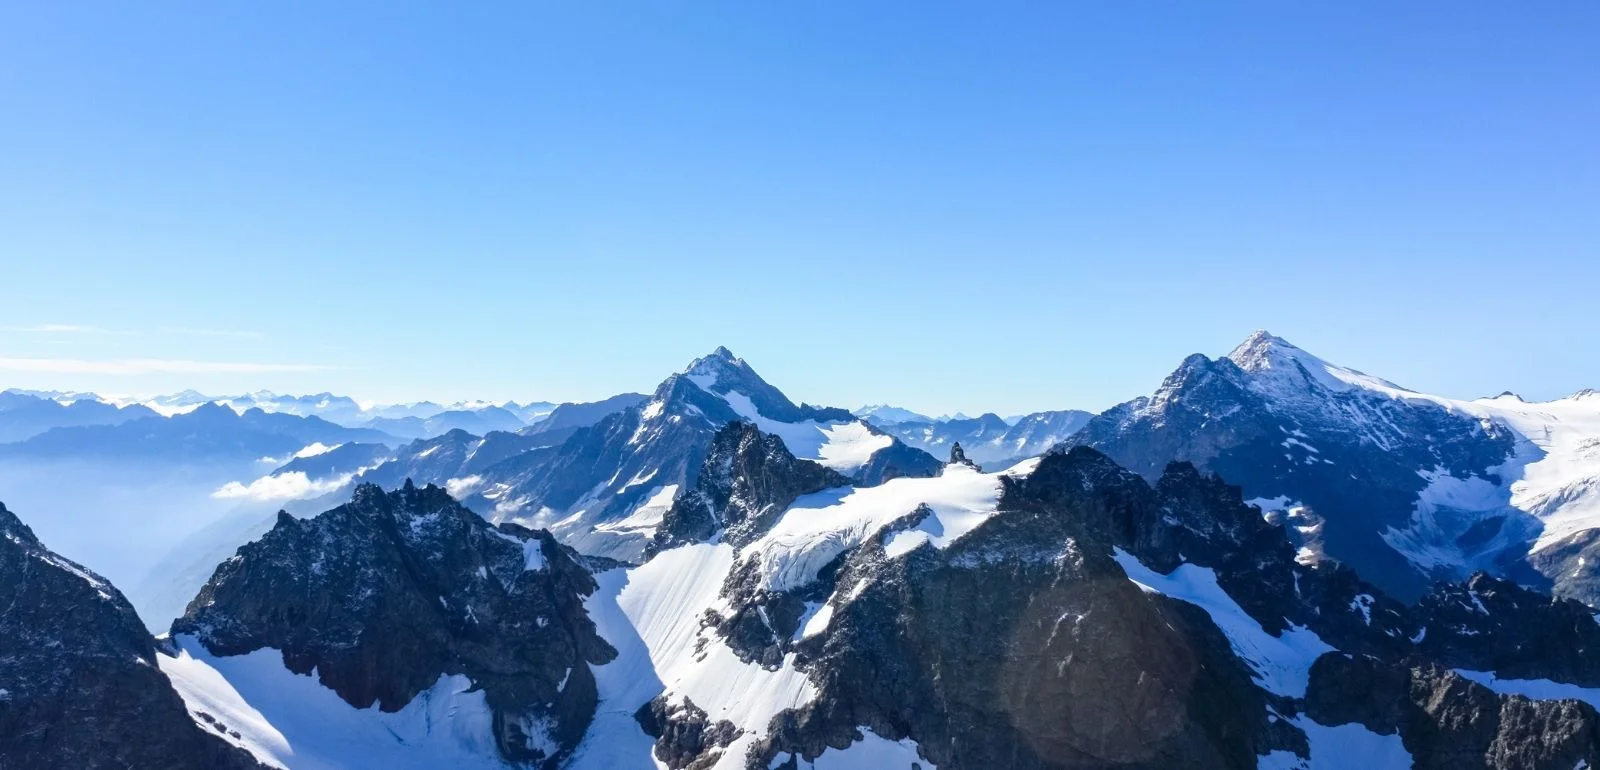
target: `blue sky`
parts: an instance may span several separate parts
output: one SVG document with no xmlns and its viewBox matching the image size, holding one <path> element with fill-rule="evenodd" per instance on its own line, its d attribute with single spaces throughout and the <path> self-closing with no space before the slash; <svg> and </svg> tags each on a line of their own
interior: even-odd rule
<svg viewBox="0 0 1600 770">
<path fill-rule="evenodd" d="M 1150 390 L 1188 352 L 1220 354 L 1261 326 L 1327 358 L 1417 388 L 1463 397 L 1509 389 L 1544 398 L 1600 384 L 1600 45 L 1600 7 L 1592 3 L 1251 3 L 872 3 L 428 4 L 345 2 L 332 9 L 297 3 L 6 4 L 0 12 L 0 384 L 133 391 L 335 390 L 373 399 L 456 398 L 582 399 L 642 388 L 723 343 L 798 400 L 849 406 L 886 400 L 930 412 L 1102 407 Z"/>
</svg>

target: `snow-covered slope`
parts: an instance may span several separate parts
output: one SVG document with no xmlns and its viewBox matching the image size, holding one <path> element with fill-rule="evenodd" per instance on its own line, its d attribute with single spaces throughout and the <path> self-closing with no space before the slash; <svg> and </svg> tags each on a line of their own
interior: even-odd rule
<svg viewBox="0 0 1600 770">
<path fill-rule="evenodd" d="M 724 542 L 695 544 L 666 550 L 641 566 L 614 570 L 597 576 L 601 587 L 586 605 L 602 636 L 619 649 L 619 659 L 595 669 L 601 695 L 595 726 L 575 757 L 574 768 L 651 768 L 649 760 L 637 753 L 622 757 L 617 746 L 650 745 L 632 715 L 657 698 L 669 712 L 694 704 L 711 723 L 729 720 L 742 734 L 720 752 L 716 768 L 743 768 L 745 751 L 766 736 L 772 718 L 784 710 L 804 708 L 815 696 L 815 689 L 789 653 L 774 666 L 745 659 L 703 620 L 708 611 L 722 615 L 732 610 L 726 587 L 737 574 L 758 574 L 762 590 L 791 591 L 812 584 L 823 566 L 926 504 L 933 513 L 916 528 L 896 535 L 912 539 L 901 553 L 925 541 L 944 548 L 997 511 L 1003 473 L 980 473 L 965 466 L 951 466 L 938 478 L 898 478 L 872 488 L 842 488 L 799 498 L 764 536 L 742 550 Z M 885 747 L 868 738 L 862 748 L 817 761 L 816 767 L 869 768 Z M 826 631 L 825 607 L 849 602 L 851 597 L 841 594 L 813 607 L 808 637 Z M 1025 473 L 1031 465 L 1009 472 Z"/>
<path fill-rule="evenodd" d="M 1305 397 L 1307 380 L 1330 392 L 1361 391 L 1399 400 L 1435 404 L 1451 411 L 1509 427 L 1517 437 L 1515 449 L 1505 462 L 1464 478 L 1430 469 L 1418 469 L 1429 483 L 1419 496 L 1412 526 L 1387 532 L 1385 540 L 1420 564 L 1479 567 L 1456 543 L 1472 526 L 1502 516 L 1513 527 L 1522 513 L 1531 518 L 1515 537 L 1533 536 L 1531 551 L 1537 552 L 1600 525 L 1600 394 L 1589 389 L 1554 401 L 1530 403 L 1511 393 L 1467 401 L 1413 391 L 1352 369 L 1334 365 L 1261 331 L 1228 355 L 1230 359 L 1252 375 L 1251 386 L 1283 400 Z"/>
<path fill-rule="evenodd" d="M 444 676 L 397 712 L 388 713 L 375 706 L 363 709 L 353 707 L 310 675 L 298 675 L 285 668 L 279 650 L 263 649 L 236 656 L 211 655 L 193 637 L 179 636 L 170 641 L 173 654 L 155 657 L 198 725 L 225 724 L 227 739 L 269 766 L 299 770 L 347 770 L 358 767 L 411 768 L 510 768 L 496 750 L 492 728 L 493 715 L 481 690 L 475 690 L 466 676 Z"/>
<path fill-rule="evenodd" d="M 1600 600 L 1600 583 L 1589 566 L 1600 549 L 1600 397 L 1588 392 L 1546 403 L 1529 403 L 1509 394 L 1490 399 L 1462 400 L 1422 393 L 1356 370 L 1333 364 L 1266 332 L 1256 332 L 1222 359 L 1192 356 L 1149 397 L 1134 400 L 1098 416 L 1068 442 L 1100 448 L 1124 464 L 1151 475 L 1171 460 L 1189 460 L 1244 487 L 1247 495 L 1320 517 L 1326 554 L 1348 563 L 1398 595 L 1415 597 L 1435 578 L 1460 578 L 1479 569 L 1553 582 L 1559 590 L 1589 601 Z M 1542 576 L 1520 564 L 1528 559 Z"/>
</svg>

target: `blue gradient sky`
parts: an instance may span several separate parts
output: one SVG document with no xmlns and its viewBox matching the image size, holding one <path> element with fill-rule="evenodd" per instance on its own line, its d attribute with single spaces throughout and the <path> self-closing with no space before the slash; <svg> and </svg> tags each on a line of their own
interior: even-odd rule
<svg viewBox="0 0 1600 770">
<path fill-rule="evenodd" d="M 0 17 L 0 385 L 94 388 L 114 392 L 330 389 L 368 398 L 591 398 L 648 387 L 695 356 L 725 343 L 797 399 L 848 406 L 887 400 L 929 412 L 1102 407 L 1149 390 L 1188 352 L 1220 354 L 1261 326 L 1327 358 L 1417 388 L 1463 397 L 1507 389 L 1547 398 L 1600 382 L 1600 4 L 1374 3 L 875 3 L 427 4 L 347 2 L 330 11 L 299 3 L 6 3 Z"/>
</svg>

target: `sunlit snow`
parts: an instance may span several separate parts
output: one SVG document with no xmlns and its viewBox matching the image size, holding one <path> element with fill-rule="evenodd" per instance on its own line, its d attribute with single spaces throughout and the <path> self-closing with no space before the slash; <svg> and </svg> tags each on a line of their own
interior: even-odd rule
<svg viewBox="0 0 1600 770">
<path fill-rule="evenodd" d="M 1270 692 L 1297 698 L 1305 697 L 1311 665 L 1321 654 L 1335 650 L 1309 629 L 1294 626 L 1279 636 L 1270 635 L 1219 586 L 1212 570 L 1192 564 L 1182 564 L 1170 574 L 1162 575 L 1146 567 L 1133 556 L 1118 548 L 1113 555 L 1132 581 L 1145 590 L 1188 602 L 1204 609 L 1228 638 L 1235 653 L 1251 667 L 1259 684 Z"/>
<path fill-rule="evenodd" d="M 299 676 L 284 668 L 280 652 L 268 648 L 237 656 L 212 656 L 193 637 L 177 637 L 178 657 L 158 655 L 158 662 L 196 720 L 206 731 L 215 732 L 198 714 L 208 714 L 230 730 L 225 739 L 249 751 L 265 764 L 297 770 L 343 770 L 353 767 L 417 768 L 460 767 L 496 768 L 509 766 L 500 759 L 492 734 L 492 715 L 482 690 L 471 691 L 471 682 L 463 676 L 445 676 L 397 712 L 385 713 L 374 706 L 360 710 L 349 705 L 311 676 Z"/>
</svg>

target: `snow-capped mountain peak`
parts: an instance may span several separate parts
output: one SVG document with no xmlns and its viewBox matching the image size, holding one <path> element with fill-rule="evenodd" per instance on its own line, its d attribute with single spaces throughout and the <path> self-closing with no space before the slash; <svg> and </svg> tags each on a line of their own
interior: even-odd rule
<svg viewBox="0 0 1600 770">
<path fill-rule="evenodd" d="M 1332 392 L 1345 392 L 1357 389 L 1370 390 L 1392 395 L 1411 391 L 1388 381 L 1369 375 L 1357 370 L 1332 364 L 1264 330 L 1257 330 L 1226 356 L 1241 369 L 1253 375 L 1252 386 L 1259 390 L 1278 390 L 1285 387 L 1299 389 L 1314 385 Z"/>
<path fill-rule="evenodd" d="M 729 369 L 749 369 L 743 359 L 736 356 L 725 346 L 718 346 L 715 350 L 704 356 L 697 358 L 682 372 L 686 375 L 693 376 L 715 376 L 720 372 Z"/>
</svg>

